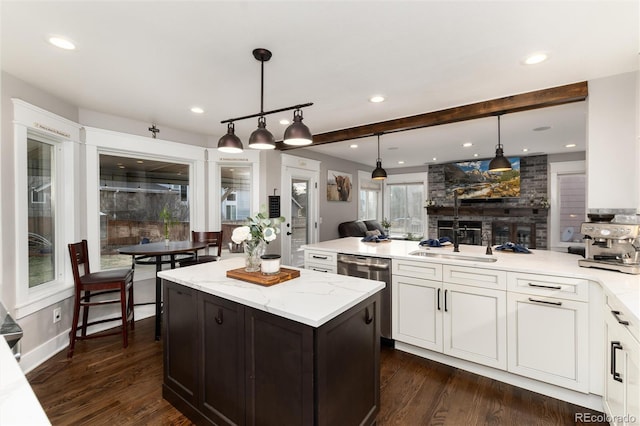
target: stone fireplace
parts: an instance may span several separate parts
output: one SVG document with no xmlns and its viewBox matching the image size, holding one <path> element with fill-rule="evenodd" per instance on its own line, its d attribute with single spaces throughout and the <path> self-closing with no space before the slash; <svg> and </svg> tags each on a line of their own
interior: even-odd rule
<svg viewBox="0 0 640 426">
<path fill-rule="evenodd" d="M 461 200 L 459 212 L 459 221 L 463 230 L 462 222 L 474 223 L 474 236 L 479 222 L 480 226 L 480 235 L 485 239 L 480 244 L 487 244 L 486 237 L 490 240 L 492 245 L 499 244 L 509 241 L 522 244 L 530 248 L 544 249 L 548 248 L 548 209 L 544 204 L 548 198 L 547 191 L 547 155 L 520 157 L 520 198 L 514 198 L 483 200 Z M 447 236 L 445 226 L 453 220 L 453 195 L 445 192 L 444 165 L 430 165 L 428 176 L 429 200 L 432 205 L 427 208 L 428 218 L 428 236 Z M 477 238 L 473 238 L 473 242 L 469 241 L 468 244 L 477 244 Z"/>
</svg>

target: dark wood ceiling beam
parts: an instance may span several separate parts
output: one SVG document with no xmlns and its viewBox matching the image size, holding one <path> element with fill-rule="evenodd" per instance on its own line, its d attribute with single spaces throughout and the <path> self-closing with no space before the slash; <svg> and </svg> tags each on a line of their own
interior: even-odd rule
<svg viewBox="0 0 640 426">
<path fill-rule="evenodd" d="M 452 108 L 369 124 L 313 135 L 313 145 L 319 145 L 361 138 L 374 135 L 378 133 L 390 133 L 464 121 L 492 116 L 517 112 L 581 101 L 586 100 L 588 93 L 587 81 L 529 92 Z M 276 148 L 282 150 L 300 148 L 285 145 L 281 142 L 277 142 Z"/>
</svg>

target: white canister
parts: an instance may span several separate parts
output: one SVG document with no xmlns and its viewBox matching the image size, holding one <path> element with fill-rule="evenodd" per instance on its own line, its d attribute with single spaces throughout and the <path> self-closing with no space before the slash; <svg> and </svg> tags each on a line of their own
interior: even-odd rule
<svg viewBox="0 0 640 426">
<path fill-rule="evenodd" d="M 280 260 L 281 256 L 277 254 L 266 254 L 261 256 L 261 270 L 262 274 L 269 275 L 278 274 L 280 271 Z"/>
</svg>

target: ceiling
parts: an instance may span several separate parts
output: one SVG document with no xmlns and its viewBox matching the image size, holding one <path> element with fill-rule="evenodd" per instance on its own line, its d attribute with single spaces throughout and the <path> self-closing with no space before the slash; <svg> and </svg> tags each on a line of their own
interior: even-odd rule
<svg viewBox="0 0 640 426">
<path fill-rule="evenodd" d="M 314 105 L 304 109 L 304 121 L 315 134 L 448 108 L 632 71 L 638 69 L 638 1 L 408 1 L 146 1 L 140 2 L 98 1 L 84 2 L 1 1 L 1 69 L 80 108 L 173 128 L 208 136 L 208 146 L 214 147 L 227 128 L 219 121 L 260 112 L 260 64 L 250 52 L 259 46 L 271 50 L 274 56 L 264 66 L 264 111 L 312 101 Z M 416 166 L 432 162 L 491 157 L 497 141 L 497 121 L 495 117 L 381 136 L 381 154 L 385 168 Z M 548 153 L 585 150 L 585 102 L 502 116 L 501 133 L 506 155 L 523 155 L 522 150 Z M 372 166 L 377 158 L 375 137 L 309 148 L 320 152 Z M 278 120 L 292 117 L 291 111 L 267 116 L 267 126 L 279 140 L 285 128 Z M 64 35 L 76 44 L 77 50 L 64 51 L 46 43 L 50 35 Z M 236 122 L 236 132 L 245 143 L 257 124 L 256 118 Z M 523 65 L 523 59 L 533 52 L 546 52 L 550 59 L 537 65 Z M 367 101 L 373 94 L 383 94 L 387 101 L 375 104 Z M 205 109 L 203 115 L 189 112 L 193 105 Z M 463 142 L 473 142 L 472 148 L 462 149 Z M 576 143 L 576 148 L 564 148 L 567 143 Z M 550 125 L 547 131 L 531 130 Z"/>
</svg>

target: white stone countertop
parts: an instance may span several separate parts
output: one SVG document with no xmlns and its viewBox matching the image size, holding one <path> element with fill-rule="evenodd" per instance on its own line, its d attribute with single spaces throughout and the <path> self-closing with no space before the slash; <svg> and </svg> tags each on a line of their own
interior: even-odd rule
<svg viewBox="0 0 640 426">
<path fill-rule="evenodd" d="M 482 262 L 413 256 L 408 253 L 421 249 L 416 241 L 394 240 L 387 242 L 362 242 L 360 237 L 347 237 L 303 246 L 304 249 L 314 249 L 332 252 L 389 258 L 402 258 L 444 264 L 451 264 L 468 266 L 480 268 L 522 272 L 537 274 L 544 274 L 586 279 L 599 283 L 607 295 L 612 296 L 620 302 L 633 317 L 628 320 L 640 324 L 640 275 L 634 275 L 613 271 L 582 267 L 578 266 L 578 260 L 582 258 L 578 255 L 553 251 L 532 249 L 530 254 L 501 251 L 493 249 L 492 257 L 497 258 L 497 262 Z M 440 247 L 428 247 L 427 251 L 437 253 L 444 253 L 452 255 L 490 257 L 485 254 L 486 246 L 460 245 L 458 253 L 453 253 L 452 245 Z"/>
<path fill-rule="evenodd" d="M 385 287 L 383 282 L 301 269 L 301 276 L 272 286 L 263 286 L 227 277 L 225 271 L 244 267 L 244 257 L 235 257 L 224 260 L 159 272 L 158 277 L 207 293 L 314 327 L 318 327 L 349 309 Z"/>
<path fill-rule="evenodd" d="M 4 426 L 25 425 L 33 426 L 36 425 L 51 425 L 42 407 L 27 380 L 19 365 L 4 338 L 0 338 L 0 425 Z"/>
</svg>

